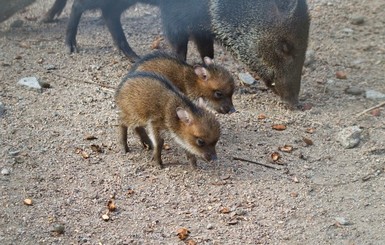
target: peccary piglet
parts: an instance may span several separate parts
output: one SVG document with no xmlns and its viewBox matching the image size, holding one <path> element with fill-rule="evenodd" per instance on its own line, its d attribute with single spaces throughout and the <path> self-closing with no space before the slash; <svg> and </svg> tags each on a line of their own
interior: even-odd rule
<svg viewBox="0 0 385 245">
<path fill-rule="evenodd" d="M 83 12 L 87 10 L 94 9 L 101 9 L 103 17 L 110 33 L 116 45 L 123 53 L 126 56 L 133 62 L 139 58 L 139 57 L 131 48 L 126 39 L 122 26 L 120 18 L 122 13 L 127 9 L 137 3 L 141 3 L 157 5 L 159 0 L 117 0 L 113 1 L 107 0 L 74 0 L 67 28 L 66 37 L 65 42 L 67 46 L 70 53 L 79 51 L 76 44 L 76 36 L 80 19 Z M 61 1 L 63 0 L 56 0 Z"/>
<path fill-rule="evenodd" d="M 215 64 L 213 60 L 208 57 L 204 57 L 204 64 L 192 66 L 177 58 L 177 56 L 161 52 L 155 52 L 145 56 L 134 64 L 131 71 L 148 71 L 158 73 L 165 77 L 170 81 L 182 92 L 187 95 L 190 99 L 195 100 L 202 98 L 208 102 L 209 107 L 222 114 L 231 113 L 235 111 L 232 100 L 232 96 L 235 88 L 235 82 L 230 72 L 223 67 Z"/>
<path fill-rule="evenodd" d="M 178 144 L 183 147 L 192 166 L 196 167 L 196 157 L 209 161 L 216 160 L 217 156 L 215 148 L 217 142 L 220 136 L 220 126 L 214 115 L 202 107 L 198 106 L 192 102 L 165 78 L 154 73 L 141 72 L 131 73 L 123 79 L 116 92 L 115 96 L 117 105 L 120 110 L 120 117 L 121 141 L 125 153 L 129 151 L 127 143 L 127 129 L 132 127 L 139 136 L 143 144 L 148 144 L 149 139 L 153 149 L 153 159 L 162 169 L 163 165 L 161 157 L 161 153 L 164 141 L 160 134 L 163 132 L 169 133 Z M 145 129 L 149 131 L 150 140 L 146 134 Z"/>
</svg>

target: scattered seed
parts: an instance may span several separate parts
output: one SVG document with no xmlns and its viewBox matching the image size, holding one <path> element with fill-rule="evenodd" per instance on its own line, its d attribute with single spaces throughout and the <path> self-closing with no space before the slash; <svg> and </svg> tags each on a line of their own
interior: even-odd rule
<svg viewBox="0 0 385 245">
<path fill-rule="evenodd" d="M 291 145 L 285 145 L 283 146 L 278 148 L 280 151 L 290 153 L 292 152 L 293 148 Z"/>
<path fill-rule="evenodd" d="M 186 228 L 180 228 L 177 230 L 177 234 L 180 240 L 185 240 L 189 235 L 190 231 Z"/>
<path fill-rule="evenodd" d="M 93 140 L 97 139 L 97 137 L 92 135 L 86 135 L 84 139 L 87 140 Z"/>
<path fill-rule="evenodd" d="M 220 209 L 219 212 L 225 214 L 226 214 L 230 213 L 230 209 L 226 207 L 224 207 Z"/>
<path fill-rule="evenodd" d="M 189 240 L 185 242 L 187 243 L 185 244 L 190 245 L 197 245 L 197 242 L 193 240 Z"/>
<path fill-rule="evenodd" d="M 298 193 L 296 192 L 291 192 L 290 195 L 292 197 L 298 197 Z"/>
<path fill-rule="evenodd" d="M 271 127 L 275 130 L 281 131 L 286 129 L 286 126 L 282 124 L 276 124 Z"/>
<path fill-rule="evenodd" d="M 170 150 L 171 148 L 169 144 L 165 143 L 163 147 L 164 150 Z"/>
<path fill-rule="evenodd" d="M 341 79 L 347 79 L 347 74 L 343 71 L 337 71 L 336 74 L 336 78 Z"/>
<path fill-rule="evenodd" d="M 306 131 L 306 133 L 312 134 L 317 130 L 314 128 L 307 128 Z"/>
<path fill-rule="evenodd" d="M 381 112 L 382 111 L 378 108 L 374 109 L 370 112 L 372 116 L 376 116 L 376 117 L 380 116 Z"/>
<path fill-rule="evenodd" d="M 258 120 L 262 120 L 266 119 L 266 115 L 264 114 L 259 114 L 257 117 Z"/>
<path fill-rule="evenodd" d="M 27 198 L 28 199 L 24 199 L 24 204 L 28 206 L 29 206 L 33 205 L 33 201 L 31 199 Z"/>
<path fill-rule="evenodd" d="M 102 148 L 98 145 L 92 144 L 91 147 L 92 151 L 96 152 L 97 153 L 102 153 L 103 152 Z"/>
<path fill-rule="evenodd" d="M 313 141 L 311 139 L 304 137 L 302 139 L 306 144 L 307 145 L 313 145 Z"/>
<path fill-rule="evenodd" d="M 159 36 L 152 42 L 151 47 L 151 49 L 160 49 L 160 46 L 161 42 L 165 39 L 161 36 Z"/>
<path fill-rule="evenodd" d="M 114 202 L 112 201 L 114 200 L 109 200 L 107 204 L 108 210 L 112 212 L 115 211 L 116 211 L 116 206 Z"/>
<path fill-rule="evenodd" d="M 280 158 L 280 154 L 277 152 L 273 152 L 271 155 L 271 159 L 275 162 L 279 160 Z"/>
</svg>

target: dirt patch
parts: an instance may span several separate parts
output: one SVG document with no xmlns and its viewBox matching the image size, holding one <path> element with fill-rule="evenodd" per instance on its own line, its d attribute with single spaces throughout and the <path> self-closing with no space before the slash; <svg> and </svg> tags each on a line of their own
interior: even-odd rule
<svg viewBox="0 0 385 245">
<path fill-rule="evenodd" d="M 308 0 L 312 19 L 309 49 L 313 51 L 314 59 L 304 70 L 300 99 L 309 106 L 306 111 L 288 111 L 280 103 L 278 97 L 267 91 L 262 82 L 249 87 L 239 84 L 233 101 L 238 112 L 231 115 L 218 115 L 221 125 L 222 135 L 217 149 L 219 160 L 214 166 L 200 161 L 197 170 L 192 170 L 179 147 L 173 141 L 166 139 L 171 149 L 164 151 L 163 158 L 167 169 L 159 170 L 149 164 L 150 153 L 142 149 L 137 138 L 132 134 L 128 142 L 133 152 L 122 155 L 117 138 L 117 114 L 112 91 L 132 64 L 114 48 L 108 30 L 99 20 L 99 12 L 87 12 L 82 18 L 77 38 L 81 53 L 68 55 L 64 45 L 65 30 L 72 2 L 68 3 L 57 23 L 43 24 L 37 20 L 51 7 L 52 1 L 40 0 L 0 25 L 0 100 L 1 104 L 0 153 L 1 185 L 0 244 L 182 244 L 191 240 L 203 244 L 384 244 L 385 191 L 385 112 L 383 108 L 357 116 L 361 112 L 384 101 L 365 98 L 365 92 L 346 92 L 347 88 L 363 91 L 370 90 L 385 93 L 385 4 L 382 0 L 364 1 L 336 1 Z M 125 12 L 122 18 L 125 32 L 132 47 L 140 55 L 150 52 L 152 43 L 162 33 L 158 9 L 140 5 Z M 358 146 L 346 150 L 337 140 L 342 129 L 356 125 L 362 130 Z M 216 61 L 231 70 L 235 78 L 245 68 L 220 47 L 216 46 Z M 40 91 L 28 89 L 16 83 L 22 78 L 32 76 L 50 84 L 51 88 Z M 191 46 L 188 61 L 192 63 L 199 60 L 195 47 Z M 263 166 L 233 159 L 235 157 L 266 164 L 280 169 L 271 169 Z M 273 130 L 272 125 L 286 125 L 286 130 Z M 288 152 L 278 149 L 289 144 L 293 149 Z M 280 155 L 276 163 L 271 158 L 274 152 Z M 357 17 L 363 17 L 363 23 L 357 24 Z M 180 230 L 187 239 L 180 240 Z M 25 205 L 25 199 L 30 199 L 31 205 Z M 168 50 L 166 41 L 160 45 Z M 347 79 L 340 79 L 342 71 Z"/>
</svg>

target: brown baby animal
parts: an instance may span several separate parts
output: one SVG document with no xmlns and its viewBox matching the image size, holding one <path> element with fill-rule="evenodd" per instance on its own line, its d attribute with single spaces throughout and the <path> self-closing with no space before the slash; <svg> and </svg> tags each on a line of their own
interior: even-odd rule
<svg viewBox="0 0 385 245">
<path fill-rule="evenodd" d="M 132 127 L 139 136 L 143 145 L 147 145 L 153 149 L 153 159 L 161 169 L 163 165 L 161 154 L 164 142 L 161 133 L 167 132 L 185 151 L 187 156 L 194 169 L 196 166 L 197 157 L 209 162 L 217 159 L 216 149 L 215 148 L 220 136 L 220 126 L 214 115 L 202 107 L 192 102 L 169 81 L 165 78 L 154 73 L 146 72 L 134 72 L 127 75 L 122 81 L 118 87 L 115 96 L 117 105 L 120 110 L 120 115 L 121 143 L 125 152 L 130 151 L 127 142 L 127 129 Z M 149 135 L 147 135 L 146 130 L 148 131 Z"/>
<path fill-rule="evenodd" d="M 208 104 L 208 106 L 218 112 L 223 114 L 235 112 L 232 100 L 232 96 L 235 88 L 235 82 L 230 72 L 223 67 L 214 63 L 214 61 L 208 57 L 204 57 L 204 64 L 198 64 L 194 66 L 188 64 L 184 61 L 178 59 L 176 55 L 168 54 L 164 52 L 155 52 L 145 56 L 136 62 L 132 67 L 131 72 L 136 71 L 148 71 L 160 74 L 172 82 L 177 88 L 191 99 L 195 101 L 202 97 Z"/>
</svg>

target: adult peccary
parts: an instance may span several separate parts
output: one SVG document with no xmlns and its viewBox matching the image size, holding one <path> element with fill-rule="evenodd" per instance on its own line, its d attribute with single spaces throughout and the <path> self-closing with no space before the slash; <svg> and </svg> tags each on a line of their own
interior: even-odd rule
<svg viewBox="0 0 385 245">
<path fill-rule="evenodd" d="M 0 0 L 0 23 L 11 17 L 14 14 L 20 10 L 35 2 L 35 0 Z"/>
<path fill-rule="evenodd" d="M 103 17 L 110 33 L 116 45 L 123 53 L 126 56 L 132 61 L 134 61 L 140 57 L 133 51 L 128 43 L 123 30 L 120 18 L 124 11 L 137 3 L 141 3 L 157 5 L 158 0 L 116 0 L 112 1 L 108 0 L 74 0 L 71 11 L 67 28 L 65 42 L 69 52 L 77 52 L 78 48 L 76 42 L 76 36 L 80 19 L 84 11 L 94 9 L 100 9 Z M 52 21 L 54 17 L 60 14 L 66 4 L 66 0 L 56 0 L 54 4 L 47 13 L 43 21 L 47 22 Z"/>
<path fill-rule="evenodd" d="M 55 0 L 54 4 L 52 6 L 49 10 L 45 15 L 42 20 L 42 21 L 47 23 L 49 22 L 53 22 L 55 17 L 58 17 L 62 12 L 67 2 L 67 0 Z"/>
<path fill-rule="evenodd" d="M 160 0 L 161 15 L 165 34 L 171 45 L 180 58 L 186 60 L 188 39 L 194 40 L 202 59 L 206 56 L 213 58 L 213 40 L 216 39 L 238 59 L 245 63 L 251 71 L 257 73 L 265 82 L 267 86 L 271 88 L 286 102 L 291 106 L 295 106 L 298 102 L 298 95 L 300 90 L 301 74 L 307 47 L 310 20 L 306 0 L 174 0 Z"/>
</svg>

